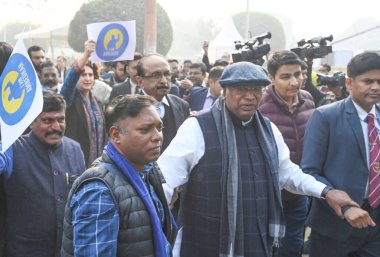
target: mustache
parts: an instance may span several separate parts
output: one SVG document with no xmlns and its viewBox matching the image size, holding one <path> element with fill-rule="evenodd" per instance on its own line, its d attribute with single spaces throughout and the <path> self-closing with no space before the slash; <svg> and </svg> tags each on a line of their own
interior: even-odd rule
<svg viewBox="0 0 380 257">
<path fill-rule="evenodd" d="M 58 84 L 58 81 L 50 80 L 49 80 L 45 82 L 45 85 L 50 87 L 54 86 Z"/>
<path fill-rule="evenodd" d="M 54 135 L 63 136 L 64 132 L 65 131 L 55 130 L 51 130 L 53 131 L 49 131 L 45 133 L 45 137 L 52 135 Z"/>
<path fill-rule="evenodd" d="M 162 85 L 161 86 L 157 86 L 157 89 L 170 89 L 170 86 Z"/>
</svg>

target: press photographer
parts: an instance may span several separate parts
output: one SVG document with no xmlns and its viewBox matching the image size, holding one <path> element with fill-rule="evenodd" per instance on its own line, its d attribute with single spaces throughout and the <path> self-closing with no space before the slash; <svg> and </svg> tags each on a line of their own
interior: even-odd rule
<svg viewBox="0 0 380 257">
<path fill-rule="evenodd" d="M 300 58 L 304 60 L 305 58 L 312 59 L 322 58 L 329 54 L 330 53 L 332 53 L 332 47 L 331 45 L 327 45 L 327 42 L 331 42 L 333 40 L 333 36 L 331 35 L 327 37 L 315 37 L 307 41 L 303 39 L 298 42 L 297 43 L 298 47 L 296 48 L 291 49 L 291 51 L 295 52 Z"/>
<path fill-rule="evenodd" d="M 322 58 L 332 52 L 332 47 L 329 45 L 327 45 L 327 42 L 331 42 L 333 40 L 333 36 L 331 35 L 327 37 L 315 37 L 309 40 L 302 39 L 297 43 L 298 47 L 290 50 L 299 56 L 305 63 L 302 68 L 303 76 L 307 79 L 304 83 L 304 90 L 308 91 L 313 97 L 316 108 L 317 107 L 333 102 L 335 100 L 333 95 L 329 93 L 323 93 L 313 84 L 312 79 L 312 73 L 313 59 Z"/>
<path fill-rule="evenodd" d="M 344 73 L 342 72 L 336 72 L 331 76 L 329 75 L 317 74 L 318 77 L 317 80 L 318 85 L 323 87 L 323 86 L 327 87 L 329 91 L 333 92 L 335 96 L 335 101 L 341 100 L 346 98 L 349 94 L 346 89 L 345 82 L 346 78 Z"/>
<path fill-rule="evenodd" d="M 270 46 L 268 42 L 264 43 L 264 39 L 271 39 L 271 35 L 270 31 L 265 33 L 254 37 L 243 43 L 240 41 L 235 41 L 235 49 L 239 52 L 232 54 L 232 58 L 234 63 L 243 61 L 247 61 L 262 66 L 265 61 L 263 57 L 267 55 L 270 51 Z"/>
</svg>

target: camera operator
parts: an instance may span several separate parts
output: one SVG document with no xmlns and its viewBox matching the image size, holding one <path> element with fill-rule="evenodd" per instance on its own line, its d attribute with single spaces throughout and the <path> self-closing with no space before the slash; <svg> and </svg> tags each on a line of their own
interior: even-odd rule
<svg viewBox="0 0 380 257">
<path fill-rule="evenodd" d="M 302 74 L 304 78 L 304 80 L 302 84 L 302 89 L 306 90 L 307 91 L 312 95 L 316 108 L 320 106 L 328 104 L 333 102 L 334 101 L 334 97 L 332 94 L 328 93 L 324 93 L 319 90 L 318 89 L 312 82 L 312 75 L 311 77 L 312 71 L 313 59 L 309 58 L 308 57 L 306 62 L 304 61 L 301 66 Z"/>
<path fill-rule="evenodd" d="M 267 39 L 271 39 L 271 32 L 267 32 L 260 35 L 253 37 L 245 42 L 235 41 L 235 48 L 238 52 L 232 54 L 233 63 L 244 61 L 246 61 L 262 66 L 265 61 L 263 57 L 268 55 L 270 51 L 270 44 L 263 41 Z"/>
<path fill-rule="evenodd" d="M 302 73 L 305 78 L 303 84 L 303 88 L 311 94 L 314 100 L 315 106 L 318 107 L 332 102 L 334 99 L 330 93 L 326 92 L 321 92 L 312 82 L 312 71 L 313 59 L 322 58 L 332 52 L 332 46 L 327 43 L 333 41 L 333 36 L 332 35 L 325 37 L 315 37 L 308 40 L 303 39 L 297 42 L 297 47 L 290 50 L 297 54 L 300 58 L 306 62 L 306 65 L 301 65 Z M 320 68 L 323 67 L 324 71 L 328 72 L 332 68 L 328 65 L 322 64 Z"/>
<path fill-rule="evenodd" d="M 334 101 L 338 101 L 344 99 L 349 96 L 349 94 L 346 89 L 345 82 L 345 74 L 341 72 L 337 72 L 330 76 L 326 76 L 319 74 L 318 73 L 318 77 L 317 82 L 322 85 L 325 85 L 328 89 L 330 91 L 334 94 Z"/>
<path fill-rule="evenodd" d="M 208 41 L 204 41 L 202 47 L 202 48 L 204 52 L 202 58 L 202 63 L 206 64 L 207 72 L 210 72 L 211 68 L 218 66 L 222 66 L 225 67 L 230 64 L 230 60 L 231 58 L 230 54 L 228 52 L 224 52 L 221 57 L 220 59 L 215 60 L 214 64 L 210 64 L 208 53 L 209 46 L 209 42 Z"/>
<path fill-rule="evenodd" d="M 327 64 L 321 64 L 319 67 L 318 72 L 325 75 L 329 75 L 329 74 L 331 70 L 331 66 Z"/>
</svg>

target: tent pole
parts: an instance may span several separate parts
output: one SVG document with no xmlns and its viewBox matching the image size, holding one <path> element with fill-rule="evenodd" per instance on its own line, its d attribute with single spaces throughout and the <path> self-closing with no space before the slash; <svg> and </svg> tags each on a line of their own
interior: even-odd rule
<svg viewBox="0 0 380 257">
<path fill-rule="evenodd" d="M 52 57 L 51 55 L 52 59 L 53 62 L 54 59 L 54 51 L 53 40 L 53 36 L 51 32 L 50 33 L 50 45 Z"/>
<path fill-rule="evenodd" d="M 245 32 L 244 36 L 247 41 L 249 38 L 249 26 L 250 22 L 249 7 L 249 1 L 251 0 L 247 0 L 246 11 L 246 17 Z"/>
</svg>

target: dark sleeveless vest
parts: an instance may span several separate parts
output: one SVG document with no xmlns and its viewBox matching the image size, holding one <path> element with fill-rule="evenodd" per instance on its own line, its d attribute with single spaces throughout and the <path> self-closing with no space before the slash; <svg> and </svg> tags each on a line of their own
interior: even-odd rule
<svg viewBox="0 0 380 257">
<path fill-rule="evenodd" d="M 60 145 L 53 147 L 42 144 L 32 132 L 18 139 L 13 146 L 14 154 L 13 171 L 11 177 L 5 181 L 5 189 L 7 200 L 7 230 L 6 257 L 21 256 L 32 256 L 45 257 L 60 256 L 60 251 L 62 239 L 62 225 L 66 200 L 73 182 L 85 169 L 83 156 L 79 144 L 68 138 L 64 137 Z M 67 183 L 66 173 L 68 173 L 69 183 Z"/>
<path fill-rule="evenodd" d="M 205 142 L 205 154 L 197 165 L 192 171 L 181 202 L 183 206 L 181 209 L 183 220 L 183 234 L 181 250 L 181 257 L 195 256 L 199 257 L 208 256 L 219 256 L 219 237 L 228 235 L 220 235 L 221 201 L 221 171 L 222 169 L 221 148 L 214 121 L 210 111 L 206 113 L 196 116 L 201 128 Z M 267 179 L 263 157 L 255 134 L 252 123 L 245 127 L 240 124 L 235 124 L 235 134 L 241 171 L 242 191 L 243 198 L 242 200 L 244 223 L 244 238 L 245 256 L 267 256 L 270 252 L 268 245 L 269 240 L 268 235 L 267 190 L 266 192 Z"/>
<path fill-rule="evenodd" d="M 120 220 L 119 227 L 117 247 L 117 256 L 124 257 L 126 256 L 131 257 L 154 256 L 154 252 L 152 228 L 149 214 L 142 200 L 124 174 L 115 169 L 117 173 L 112 172 L 99 165 L 100 162 L 105 162 L 113 165 L 107 154 L 103 153 L 102 157 L 95 161 L 94 167 L 89 169 L 79 178 L 74 183 L 67 202 L 70 203 L 73 195 L 80 187 L 84 183 L 94 180 L 100 180 L 104 182 L 110 190 L 117 206 Z M 168 205 L 166 201 L 162 187 L 163 178 L 161 174 L 154 172 L 148 177 L 154 187 L 156 192 L 164 207 L 166 224 L 164 232 L 169 241 L 172 242 L 174 237 L 172 224 L 170 221 L 170 217 Z M 70 256 L 74 256 L 73 243 L 73 239 L 72 214 L 70 209 L 66 206 L 64 222 L 64 230 L 61 255 L 63 257 Z"/>
</svg>

